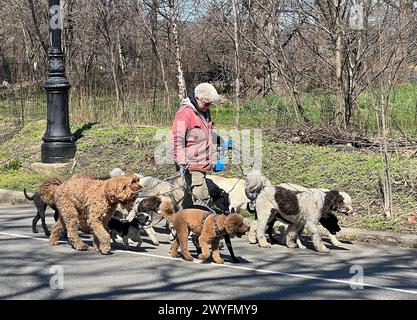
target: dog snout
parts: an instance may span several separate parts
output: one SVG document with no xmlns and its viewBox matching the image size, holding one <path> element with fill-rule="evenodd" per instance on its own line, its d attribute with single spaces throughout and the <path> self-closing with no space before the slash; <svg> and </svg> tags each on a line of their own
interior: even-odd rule
<svg viewBox="0 0 417 320">
<path fill-rule="evenodd" d="M 138 218 L 140 224 L 142 225 L 146 225 L 148 224 L 150 220 L 150 216 L 149 215 L 145 213 L 141 213 Z"/>
</svg>

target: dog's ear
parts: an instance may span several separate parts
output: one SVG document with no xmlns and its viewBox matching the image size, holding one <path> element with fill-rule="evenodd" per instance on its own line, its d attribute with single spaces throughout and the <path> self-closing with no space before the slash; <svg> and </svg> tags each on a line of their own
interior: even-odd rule
<svg viewBox="0 0 417 320">
<path fill-rule="evenodd" d="M 232 235 L 236 234 L 239 228 L 240 228 L 244 221 L 242 216 L 238 214 L 235 213 L 228 216 L 227 216 L 225 224 L 225 229 L 228 234 Z"/>
<path fill-rule="evenodd" d="M 327 192 L 326 193 L 324 200 L 324 204 L 322 210 L 322 214 L 324 214 L 330 211 L 337 211 L 343 204 L 344 200 L 343 198 L 337 190 L 331 190 Z"/>
<path fill-rule="evenodd" d="M 106 181 L 105 189 L 107 198 L 110 202 L 114 203 L 119 202 L 127 202 L 132 201 L 135 197 L 134 191 L 137 191 L 141 189 L 138 178 L 133 175 L 125 175 L 121 176 L 115 177 Z"/>
</svg>

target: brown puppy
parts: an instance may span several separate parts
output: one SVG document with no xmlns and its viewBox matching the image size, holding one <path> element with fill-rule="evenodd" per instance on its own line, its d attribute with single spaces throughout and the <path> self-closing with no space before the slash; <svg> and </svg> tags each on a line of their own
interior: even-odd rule
<svg viewBox="0 0 417 320">
<path fill-rule="evenodd" d="M 136 196 L 135 192 L 143 188 L 139 183 L 139 179 L 134 173 L 122 176 L 112 178 L 104 181 L 91 178 L 86 175 L 78 175 L 59 185 L 51 185 L 51 188 L 45 188 L 44 191 L 47 197 L 53 197 L 60 214 L 59 220 L 52 226 L 51 235 L 49 241 L 51 245 L 58 245 L 59 234 L 66 229 L 68 238 L 75 249 L 80 251 L 87 250 L 88 246 L 80 239 L 76 226 L 77 221 L 86 219 L 94 235 L 93 244 L 95 250 L 104 254 L 108 254 L 111 252 L 110 241 L 110 236 L 108 232 L 108 223 L 115 210 L 118 203 L 127 205 L 133 202 Z"/>
<path fill-rule="evenodd" d="M 222 215 L 216 215 L 206 211 L 197 209 L 184 209 L 174 214 L 170 202 L 163 202 L 160 207 L 162 213 L 168 221 L 172 222 L 173 226 L 177 233 L 177 237 L 173 242 L 171 248 L 171 256 L 176 258 L 179 245 L 186 261 L 192 261 L 193 259 L 188 250 L 188 239 L 190 230 L 199 236 L 198 240 L 201 247 L 202 253 L 198 255 L 199 259 L 205 260 L 210 257 L 210 253 L 208 245 L 211 244 L 212 254 L 213 259 L 216 263 L 223 264 L 224 260 L 220 256 L 219 245 L 220 241 L 224 234 L 228 234 L 232 237 L 236 236 L 240 237 L 249 230 L 249 226 L 245 224 L 242 216 L 238 214 Z"/>
</svg>

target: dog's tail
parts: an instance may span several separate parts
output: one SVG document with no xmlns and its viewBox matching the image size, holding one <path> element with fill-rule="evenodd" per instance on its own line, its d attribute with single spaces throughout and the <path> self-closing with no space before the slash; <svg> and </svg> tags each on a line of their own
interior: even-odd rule
<svg viewBox="0 0 417 320">
<path fill-rule="evenodd" d="M 249 172 L 246 177 L 246 183 L 245 190 L 247 193 L 251 193 L 255 192 L 259 193 L 259 191 L 268 186 L 272 186 L 271 181 L 270 183 L 269 179 L 262 175 L 260 171 L 254 171 L 256 170 Z"/>
<path fill-rule="evenodd" d="M 23 189 L 24 195 L 25 196 L 27 200 L 33 201 L 34 200 L 34 196 L 30 197 L 27 193 L 25 188 Z"/>
<path fill-rule="evenodd" d="M 162 215 L 164 218 L 170 222 L 172 222 L 173 216 L 175 214 L 175 210 L 170 200 L 163 200 L 160 205 L 158 213 Z"/>
<path fill-rule="evenodd" d="M 47 204 L 49 205 L 53 205 L 54 203 L 54 196 L 56 188 L 64 182 L 60 179 L 56 177 L 55 177 L 44 181 L 40 186 L 39 189 L 40 196 L 42 200 L 43 201 Z"/>
</svg>

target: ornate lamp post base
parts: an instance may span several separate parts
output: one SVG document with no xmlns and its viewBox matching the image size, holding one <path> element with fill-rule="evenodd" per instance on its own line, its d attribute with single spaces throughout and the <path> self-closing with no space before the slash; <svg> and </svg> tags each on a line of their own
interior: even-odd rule
<svg viewBox="0 0 417 320">
<path fill-rule="evenodd" d="M 41 163 L 63 163 L 69 161 L 75 157 L 76 149 L 76 143 L 54 142 L 47 143 L 43 143 L 41 147 Z"/>
</svg>

